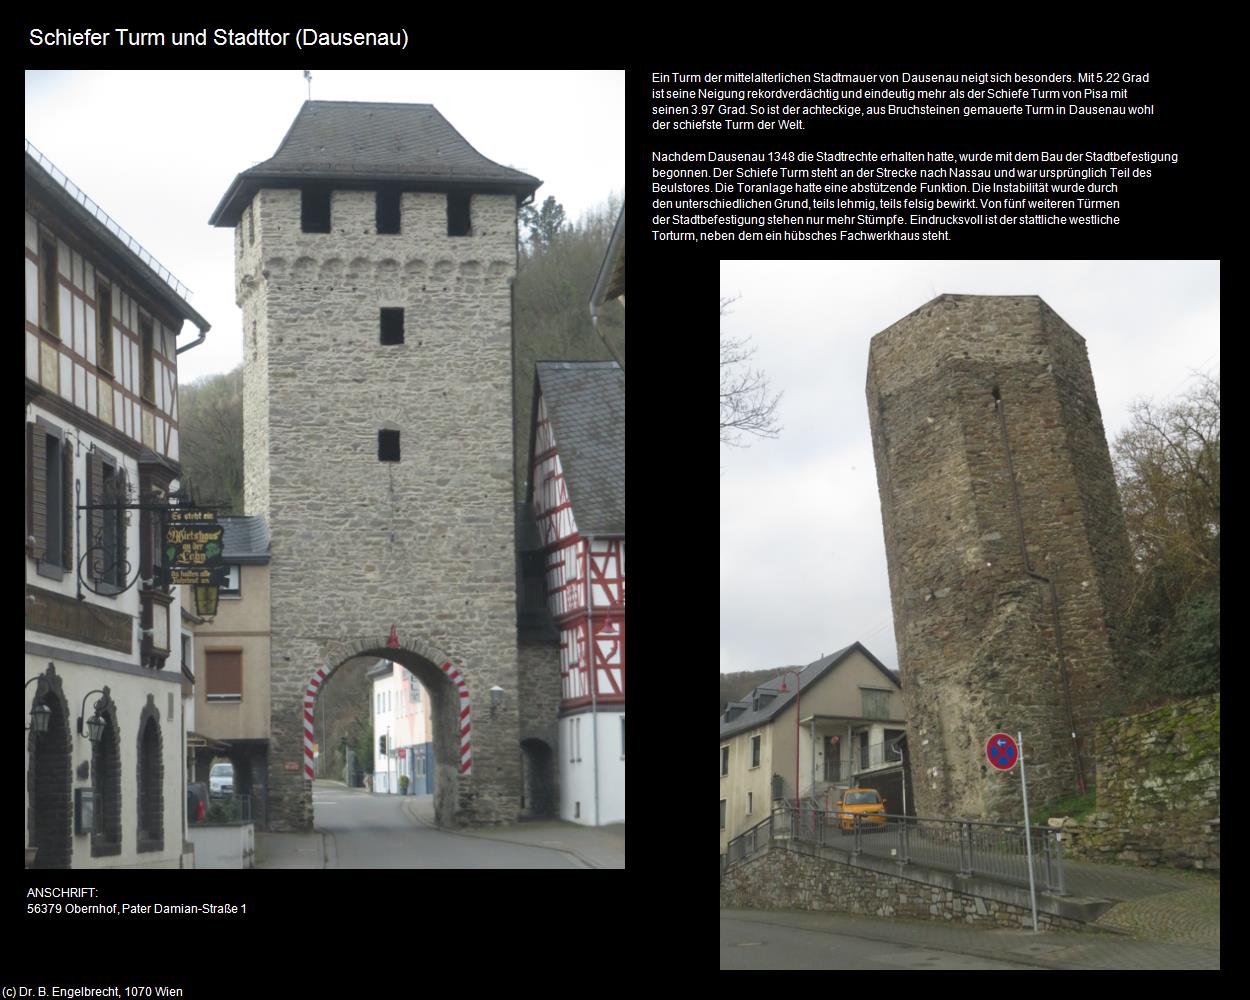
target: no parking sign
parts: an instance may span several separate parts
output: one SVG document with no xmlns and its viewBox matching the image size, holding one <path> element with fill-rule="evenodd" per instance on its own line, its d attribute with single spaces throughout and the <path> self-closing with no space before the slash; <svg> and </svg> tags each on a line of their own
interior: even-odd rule
<svg viewBox="0 0 1250 1000">
<path fill-rule="evenodd" d="M 996 733 L 990 737 L 986 744 L 986 755 L 991 765 L 997 769 L 1005 771 L 1011 769 L 1015 764 L 1019 756 L 1016 742 L 1008 735 L 1004 733 Z"/>
<path fill-rule="evenodd" d="M 1017 761 L 1021 760 L 1021 783 L 1024 809 L 1026 850 L 1028 858 L 1029 881 L 1034 933 L 1038 931 L 1037 921 L 1036 900 L 1027 793 L 1022 756 L 1019 748 L 1022 744 L 1022 734 L 1018 735 L 1019 744 L 1007 734 L 999 732 L 992 735 L 986 742 L 986 756 L 992 766 L 1001 771 L 1009 771 Z"/>
</svg>

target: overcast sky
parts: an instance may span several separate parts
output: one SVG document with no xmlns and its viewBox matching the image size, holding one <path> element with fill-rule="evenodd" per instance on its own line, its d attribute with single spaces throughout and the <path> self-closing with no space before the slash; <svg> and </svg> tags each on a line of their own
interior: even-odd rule
<svg viewBox="0 0 1250 1000">
<path fill-rule="evenodd" d="M 233 230 L 210 227 L 207 220 L 237 173 L 273 155 L 309 92 L 301 71 L 220 71 L 27 71 L 24 136 L 192 292 L 191 305 L 213 326 L 205 343 L 179 356 L 179 381 L 230 370 L 242 360 L 240 313 L 233 300 Z M 535 202 L 554 195 L 571 222 L 624 188 L 624 76 L 622 72 L 567 72 L 312 71 L 312 99 L 433 104 L 475 149 L 490 159 L 542 179 Z M 193 339 L 189 322 L 179 343 Z"/>
<path fill-rule="evenodd" d="M 859 640 L 890 668 L 898 668 L 879 500 L 865 394 L 868 348 L 871 337 L 941 293 L 1038 295 L 1085 339 L 1104 424 L 1111 441 L 1128 423 L 1130 402 L 1139 397 L 1165 399 L 1186 389 L 1193 369 L 1215 373 L 1219 364 L 1219 262 L 1051 261 L 816 262 L 722 261 L 720 295 L 739 297 L 720 324 L 726 335 L 753 338 L 753 362 L 784 395 L 778 413 L 784 430 L 777 440 L 752 440 L 749 449 L 721 447 L 720 514 L 720 663 L 722 672 L 802 665 Z"/>
</svg>

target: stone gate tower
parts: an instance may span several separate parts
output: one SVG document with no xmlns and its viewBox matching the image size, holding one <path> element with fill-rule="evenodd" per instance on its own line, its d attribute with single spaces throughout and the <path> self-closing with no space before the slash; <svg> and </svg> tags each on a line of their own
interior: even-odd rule
<svg viewBox="0 0 1250 1000">
<path fill-rule="evenodd" d="M 1019 772 L 997 773 L 985 760 L 985 741 L 996 731 L 1024 734 L 1031 802 L 1043 803 L 1092 785 L 1091 726 L 1114 711 L 1121 679 L 1115 627 L 1130 566 L 1127 537 L 1084 340 L 1038 297 L 942 295 L 875 336 L 871 341 L 867 388 L 918 815 L 1020 818 Z"/>
<path fill-rule="evenodd" d="M 512 471 L 511 287 L 517 262 L 517 210 L 541 182 L 478 154 L 433 106 L 311 101 L 305 103 L 273 157 L 238 175 L 209 221 L 235 229 L 236 298 L 244 313 L 245 513 L 266 515 L 270 526 L 271 722 L 268 787 L 270 825 L 275 829 L 306 829 L 311 823 L 310 785 L 304 774 L 304 697 L 315 670 L 332 671 L 351 655 L 395 654 L 430 690 L 436 732 L 436 800 L 441 819 L 467 823 L 512 821 L 518 813 L 521 782 L 517 714 L 517 658 Z M 393 623 L 403 648 L 387 651 L 386 638 Z M 491 708 L 489 690 L 503 688 L 502 705 Z"/>
</svg>

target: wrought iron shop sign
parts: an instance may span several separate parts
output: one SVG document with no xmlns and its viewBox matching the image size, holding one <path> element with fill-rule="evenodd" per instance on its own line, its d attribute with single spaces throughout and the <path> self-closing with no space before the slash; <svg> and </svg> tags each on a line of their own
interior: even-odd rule
<svg viewBox="0 0 1250 1000">
<path fill-rule="evenodd" d="M 190 508 L 172 508 L 168 511 L 163 552 L 168 582 L 172 585 L 207 585 L 224 583 L 229 568 L 221 562 L 224 526 L 217 523 L 215 511 Z"/>
</svg>

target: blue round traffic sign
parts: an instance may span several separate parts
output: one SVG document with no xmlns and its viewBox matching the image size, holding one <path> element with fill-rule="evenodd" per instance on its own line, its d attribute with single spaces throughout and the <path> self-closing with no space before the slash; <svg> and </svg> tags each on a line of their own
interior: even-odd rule
<svg viewBox="0 0 1250 1000">
<path fill-rule="evenodd" d="M 1015 740 L 1007 734 L 1001 733 L 996 733 L 989 738 L 986 745 L 986 755 L 991 765 L 1000 770 L 1011 770 L 1018 758 L 1018 750 Z"/>
</svg>

